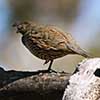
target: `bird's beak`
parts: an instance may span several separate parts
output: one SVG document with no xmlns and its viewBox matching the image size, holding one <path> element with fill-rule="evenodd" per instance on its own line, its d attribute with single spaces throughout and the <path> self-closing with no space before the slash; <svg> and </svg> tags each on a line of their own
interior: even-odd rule
<svg viewBox="0 0 100 100">
<path fill-rule="evenodd" d="M 13 25 L 11 26 L 16 28 L 16 33 L 19 33 L 19 30 L 17 28 L 18 24 L 17 23 L 13 23 L 15 24 L 11 24 Z"/>
</svg>

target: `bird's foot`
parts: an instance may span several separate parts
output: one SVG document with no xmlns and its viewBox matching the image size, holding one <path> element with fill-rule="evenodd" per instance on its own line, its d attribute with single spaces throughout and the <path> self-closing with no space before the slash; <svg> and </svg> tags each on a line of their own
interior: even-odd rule
<svg viewBox="0 0 100 100">
<path fill-rule="evenodd" d="M 56 73 L 58 72 L 52 69 L 51 69 L 47 71 L 50 73 L 52 73 L 52 72 Z"/>
<path fill-rule="evenodd" d="M 48 73 L 52 73 L 52 72 L 56 73 L 58 72 L 52 69 L 49 69 L 48 67 L 47 71 Z"/>
<path fill-rule="evenodd" d="M 57 71 L 50 69 L 46 69 L 48 70 L 39 70 L 36 72 L 37 74 L 42 73 L 53 73 L 51 72 L 56 73 L 57 73 Z"/>
</svg>

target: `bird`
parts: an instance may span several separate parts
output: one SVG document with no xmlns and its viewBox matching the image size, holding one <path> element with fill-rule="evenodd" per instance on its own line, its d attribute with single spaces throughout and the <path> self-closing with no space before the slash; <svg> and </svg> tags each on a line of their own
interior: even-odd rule
<svg viewBox="0 0 100 100">
<path fill-rule="evenodd" d="M 44 64 L 50 63 L 49 64 L 49 66 L 47 70 L 50 72 L 51 68 L 52 65 L 54 60 L 61 57 L 65 56 L 69 54 L 77 54 L 87 58 L 90 58 L 91 57 L 87 52 L 80 48 L 80 47 L 76 41 L 75 40 L 70 33 L 65 32 L 59 28 L 53 25 L 50 25 L 38 24 L 34 22 L 27 21 L 24 21 L 20 22 L 15 22 L 12 26 L 16 29 L 16 33 L 20 33 L 22 36 L 21 38 L 22 42 L 27 49 L 35 56 L 43 60 L 45 60 Z"/>
</svg>

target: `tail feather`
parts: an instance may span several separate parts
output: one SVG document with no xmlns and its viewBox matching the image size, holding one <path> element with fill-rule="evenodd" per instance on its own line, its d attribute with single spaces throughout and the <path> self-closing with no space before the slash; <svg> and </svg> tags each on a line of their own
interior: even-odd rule
<svg viewBox="0 0 100 100">
<path fill-rule="evenodd" d="M 74 44 L 67 44 L 67 46 L 74 54 L 78 54 L 84 57 L 89 58 L 93 58 L 93 57 L 82 49 L 76 44 L 72 45 Z"/>
<path fill-rule="evenodd" d="M 77 51 L 77 55 L 78 54 L 86 58 L 93 58 L 90 54 L 81 49 Z"/>
</svg>

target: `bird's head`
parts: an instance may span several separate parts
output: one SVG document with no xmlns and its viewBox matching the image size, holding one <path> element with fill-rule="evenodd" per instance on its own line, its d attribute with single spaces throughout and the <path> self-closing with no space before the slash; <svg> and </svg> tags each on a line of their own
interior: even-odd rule
<svg viewBox="0 0 100 100">
<path fill-rule="evenodd" d="M 29 22 L 17 22 L 12 25 L 12 26 L 16 28 L 16 33 L 21 33 L 22 35 L 26 34 L 29 30 L 31 26 L 31 23 Z"/>
</svg>

